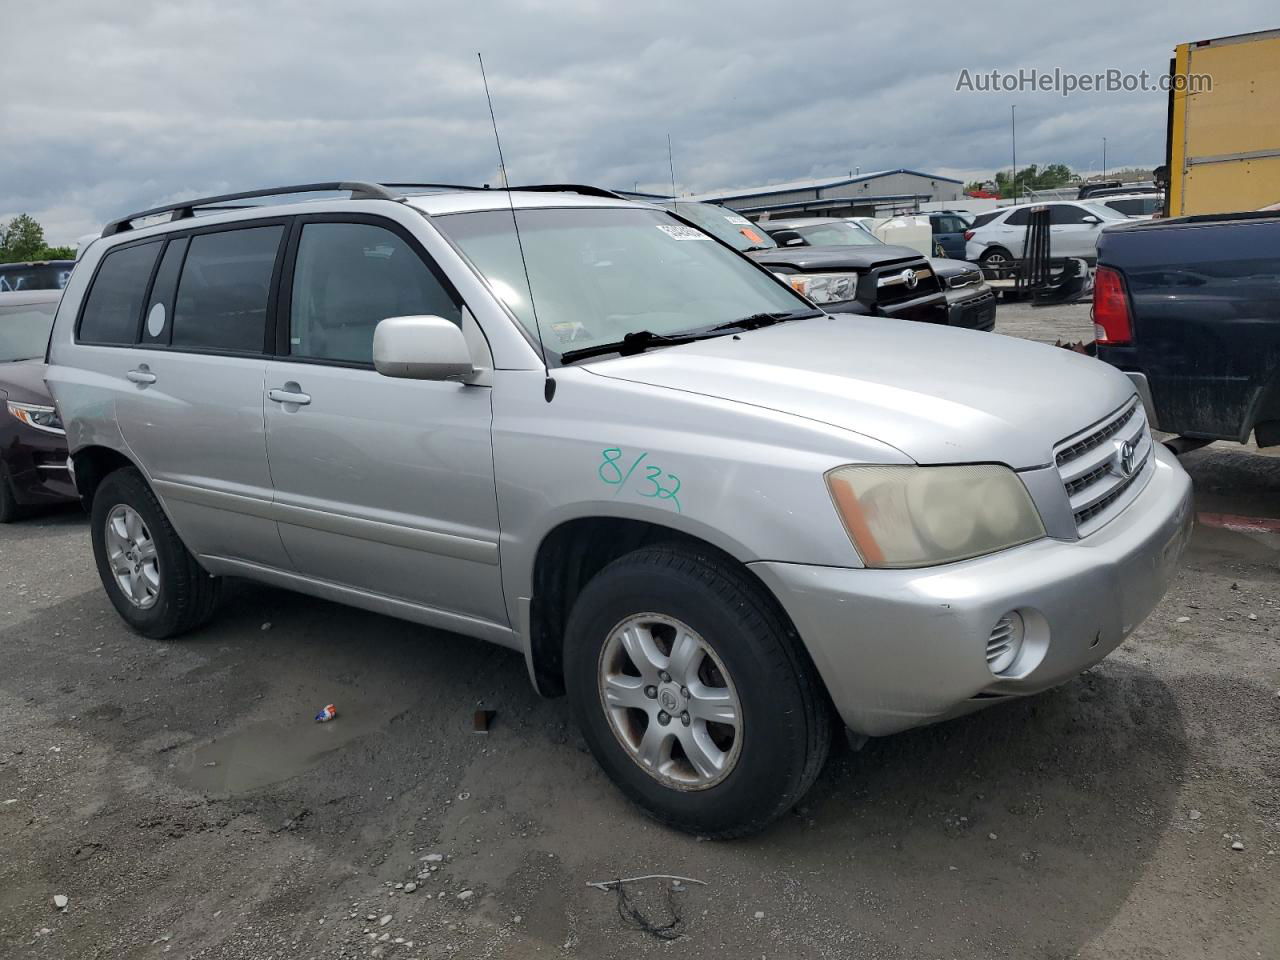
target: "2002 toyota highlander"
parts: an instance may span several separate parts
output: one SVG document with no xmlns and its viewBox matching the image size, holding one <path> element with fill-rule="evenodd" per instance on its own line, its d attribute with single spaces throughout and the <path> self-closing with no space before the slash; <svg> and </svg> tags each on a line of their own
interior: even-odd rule
<svg viewBox="0 0 1280 960">
<path fill-rule="evenodd" d="M 888 734 L 1058 685 L 1107 655 L 1145 618 L 1165 589 L 1190 529 L 1189 479 L 1169 453 L 1153 442 L 1133 387 L 1123 374 L 1086 357 L 1022 341 L 895 320 L 825 315 L 760 266 L 669 212 L 586 189 L 406 193 L 377 184 L 346 183 L 256 191 L 146 211 L 107 226 L 70 279 L 55 320 L 47 378 L 65 423 L 77 487 L 91 509 L 94 556 L 111 603 L 139 633 L 165 639 L 195 628 L 214 611 L 220 577 L 241 576 L 471 635 L 519 650 L 539 691 L 567 694 L 588 743 L 606 772 L 651 815 L 689 831 L 728 837 L 758 829 L 797 801 L 821 769 L 836 718 L 860 735 Z M 227 202 L 325 188 L 327 198 L 227 210 Z"/>
</svg>

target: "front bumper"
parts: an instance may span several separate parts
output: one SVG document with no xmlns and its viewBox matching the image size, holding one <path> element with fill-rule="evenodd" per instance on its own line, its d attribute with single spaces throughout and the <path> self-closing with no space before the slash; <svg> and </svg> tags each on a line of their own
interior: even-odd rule
<svg viewBox="0 0 1280 960">
<path fill-rule="evenodd" d="M 950 326 L 987 331 L 992 331 L 995 325 L 996 307 L 996 297 L 989 285 L 985 283 L 946 292 Z"/>
<path fill-rule="evenodd" d="M 1157 446 L 1155 472 L 1141 495 L 1110 523 L 1085 539 L 1072 541 L 1046 539 L 971 561 L 913 570 L 879 570 L 824 567 L 764 561 L 750 565 L 784 606 L 810 653 L 845 724 L 859 734 L 884 735 L 964 713 L 1007 697 L 1036 693 L 1062 683 L 1105 657 L 1142 623 L 1164 594 L 1189 537 L 1193 517 L 1190 479 L 1171 454 Z M 1017 662 L 1012 676 L 994 676 L 986 666 L 986 643 L 996 622 L 1011 609 L 1022 612 L 1027 625 L 1026 655 Z"/>
<path fill-rule="evenodd" d="M 888 304 L 877 303 L 875 312 L 881 315 L 894 318 L 919 322 L 946 324 L 949 317 L 947 299 L 941 291 L 935 291 L 907 301 Z"/>
<path fill-rule="evenodd" d="M 0 459 L 3 463 L 12 490 L 18 503 L 25 505 L 54 504 L 78 499 L 78 495 L 67 467 L 68 451 L 65 437 L 42 433 L 21 426 L 0 431 Z"/>
</svg>

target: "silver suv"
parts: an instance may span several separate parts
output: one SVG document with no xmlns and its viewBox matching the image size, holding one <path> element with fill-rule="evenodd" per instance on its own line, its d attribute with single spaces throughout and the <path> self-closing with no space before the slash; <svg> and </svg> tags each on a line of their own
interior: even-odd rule
<svg viewBox="0 0 1280 960">
<path fill-rule="evenodd" d="M 587 188 L 507 192 L 465 189 L 418 193 L 372 184 L 319 184 L 349 197 L 226 210 L 225 203 L 304 188 L 212 198 L 111 223 L 72 276 L 57 315 L 47 379 L 64 418 L 78 489 L 92 510 L 92 541 L 103 584 L 118 613 L 142 635 L 164 639 L 198 627 L 214 610 L 221 577 L 240 576 L 473 636 L 518 650 L 540 692 L 567 695 L 586 740 L 609 775 L 652 816 L 687 830 L 724 837 L 756 830 L 796 803 L 820 770 L 837 722 L 862 735 L 883 735 L 1047 689 L 1099 661 L 1137 627 L 1163 594 L 1191 526 L 1189 478 L 1152 436 L 1129 379 L 1109 366 L 1067 351 L 968 331 L 821 312 L 763 268 L 670 212 Z"/>
</svg>

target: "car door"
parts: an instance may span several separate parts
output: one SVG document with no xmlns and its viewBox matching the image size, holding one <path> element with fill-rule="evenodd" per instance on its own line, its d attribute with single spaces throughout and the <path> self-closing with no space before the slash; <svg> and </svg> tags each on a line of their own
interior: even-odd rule
<svg viewBox="0 0 1280 960">
<path fill-rule="evenodd" d="M 950 258 L 963 260 L 965 256 L 965 244 L 964 233 L 967 228 L 961 218 L 948 214 L 944 214 L 930 218 L 934 228 L 934 239 L 942 251 L 943 256 Z"/>
<path fill-rule="evenodd" d="M 117 351 L 112 373 L 118 380 L 115 409 L 122 437 L 148 475 L 184 543 L 198 555 L 235 559 L 272 567 L 289 566 L 270 510 L 273 491 L 267 465 L 263 408 L 267 327 L 284 247 L 285 220 L 245 222 L 175 234 L 158 242 L 156 265 L 132 334 L 130 347 Z M 92 311 L 95 292 L 91 290 L 85 313 Z"/>
<path fill-rule="evenodd" d="M 998 220 L 989 225 L 988 230 L 991 236 L 988 246 L 998 246 L 1007 249 L 1013 258 L 1021 259 L 1024 254 L 1030 207 L 1022 207 L 1012 211 L 1002 220 Z"/>
<path fill-rule="evenodd" d="M 1050 256 L 1055 257 L 1081 257 L 1096 258 L 1096 240 L 1101 227 L 1098 217 L 1079 205 L 1063 203 L 1050 205 Z"/>
<path fill-rule="evenodd" d="M 308 577 L 475 621 L 507 625 L 498 564 L 498 523 L 491 441 L 491 392 L 487 386 L 389 378 L 376 373 L 371 360 L 376 323 L 390 316 L 439 315 L 463 326 L 465 309 L 452 285 L 404 226 L 387 219 L 360 215 L 318 215 L 298 218 L 293 230 L 277 322 L 277 354 L 267 368 L 267 445 L 281 538 L 297 570 Z"/>
</svg>

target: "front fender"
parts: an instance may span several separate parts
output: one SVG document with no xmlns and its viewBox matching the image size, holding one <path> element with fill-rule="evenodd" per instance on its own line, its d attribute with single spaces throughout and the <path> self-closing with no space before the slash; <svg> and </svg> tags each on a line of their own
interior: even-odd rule
<svg viewBox="0 0 1280 960">
<path fill-rule="evenodd" d="M 626 518 L 654 524 L 703 540 L 744 563 L 767 560 L 847 567 L 862 566 L 828 494 L 824 477 L 831 468 L 848 463 L 911 463 L 901 451 L 856 433 L 768 409 L 683 391 L 595 376 L 580 368 L 555 370 L 557 389 L 552 403 L 544 401 L 542 372 L 502 371 L 494 389 L 494 458 L 501 531 L 500 549 L 504 589 L 512 623 L 520 623 L 520 598 L 530 598 L 538 546 L 553 529 L 570 520 L 588 517 Z"/>
</svg>

